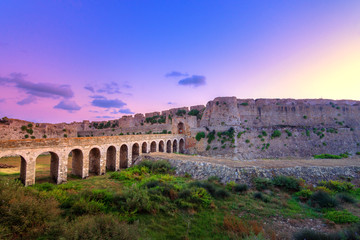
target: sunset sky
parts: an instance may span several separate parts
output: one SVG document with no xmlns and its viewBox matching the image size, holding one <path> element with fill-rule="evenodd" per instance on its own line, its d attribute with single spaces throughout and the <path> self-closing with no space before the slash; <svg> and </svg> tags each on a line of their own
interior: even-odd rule
<svg viewBox="0 0 360 240">
<path fill-rule="evenodd" d="M 67 122 L 87 120 L 94 121 L 119 118 L 124 115 L 164 110 L 177 107 L 204 104 L 218 96 L 235 96 L 239 98 L 323 98 L 360 100 L 360 0 L 301 0 L 285 1 L 257 0 L 211 1 L 161 0 L 71 1 L 36 1 L 0 0 L 0 117 L 18 118 L 38 122 Z"/>
</svg>

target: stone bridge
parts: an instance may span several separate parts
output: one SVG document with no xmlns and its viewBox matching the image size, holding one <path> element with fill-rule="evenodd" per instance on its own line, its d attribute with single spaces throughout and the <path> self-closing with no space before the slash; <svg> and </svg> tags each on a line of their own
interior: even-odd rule
<svg viewBox="0 0 360 240">
<path fill-rule="evenodd" d="M 64 138 L 25 140 L 16 140 L 0 141 L 0 157 L 11 156 L 21 156 L 20 180 L 27 186 L 35 183 L 36 165 L 36 160 L 39 155 L 46 153 L 50 153 L 51 157 L 50 168 L 50 177 L 58 184 L 67 181 L 68 169 L 68 159 L 70 154 L 72 157 L 72 174 L 85 178 L 91 173 L 98 175 L 105 174 L 106 170 L 116 171 L 131 166 L 132 162 L 140 155 L 144 153 L 155 152 L 168 152 L 166 153 L 178 152 L 183 153 L 185 148 L 185 136 L 181 134 L 151 134 L 147 135 L 134 135 L 114 136 L 94 137 L 72 138 Z"/>
</svg>

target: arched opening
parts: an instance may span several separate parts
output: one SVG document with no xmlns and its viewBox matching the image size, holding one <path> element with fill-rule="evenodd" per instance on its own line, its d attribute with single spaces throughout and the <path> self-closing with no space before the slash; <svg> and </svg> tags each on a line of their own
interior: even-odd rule
<svg viewBox="0 0 360 240">
<path fill-rule="evenodd" d="M 58 180 L 59 170 L 59 158 L 57 154 L 53 152 L 42 152 L 36 159 L 36 165 L 35 182 L 39 183 L 43 182 L 47 182 L 60 183 L 59 178 Z"/>
<path fill-rule="evenodd" d="M 142 147 L 142 153 L 147 153 L 147 143 L 145 142 L 143 142 Z"/>
<path fill-rule="evenodd" d="M 171 140 L 168 140 L 167 143 L 166 151 L 167 153 L 171 153 Z"/>
<path fill-rule="evenodd" d="M 159 152 L 164 152 L 164 142 L 161 140 L 159 143 Z"/>
<path fill-rule="evenodd" d="M 68 172 L 70 172 L 70 169 L 73 175 L 78 176 L 82 178 L 86 176 L 83 176 L 83 152 L 79 149 L 75 149 L 70 152 L 68 160 Z"/>
<path fill-rule="evenodd" d="M 136 159 L 139 155 L 139 145 L 140 144 L 136 143 L 134 145 L 133 143 L 132 150 L 132 162 L 134 163 Z"/>
<path fill-rule="evenodd" d="M 154 141 L 152 142 L 151 143 L 150 148 L 150 152 L 156 152 L 156 142 Z"/>
<path fill-rule="evenodd" d="M 20 155 L 13 155 L 11 156 L 5 156 L 0 158 L 0 174 L 3 175 L 8 176 L 15 179 L 19 179 L 24 185 L 26 181 L 26 173 L 27 163 L 25 159 L 25 158 Z"/>
<path fill-rule="evenodd" d="M 100 175 L 100 159 L 101 155 L 100 154 L 100 150 L 97 148 L 93 148 L 89 153 L 89 173 L 94 173 L 92 174 Z"/>
<path fill-rule="evenodd" d="M 106 169 L 110 171 L 115 171 L 116 169 L 116 148 L 114 146 L 110 146 L 107 150 L 106 161 Z"/>
<path fill-rule="evenodd" d="M 120 168 L 127 168 L 128 166 L 128 149 L 127 144 L 126 146 L 125 144 L 121 146 L 120 151 Z"/>
<path fill-rule="evenodd" d="M 180 122 L 178 125 L 178 133 L 180 134 L 184 134 L 184 129 L 185 131 L 184 127 L 184 123 Z"/>
<path fill-rule="evenodd" d="M 183 139 L 180 139 L 179 144 L 179 151 L 180 153 L 184 153 L 185 147 L 185 143 Z"/>
<path fill-rule="evenodd" d="M 177 151 L 177 142 L 176 138 L 173 142 L 173 153 L 176 153 Z"/>
</svg>

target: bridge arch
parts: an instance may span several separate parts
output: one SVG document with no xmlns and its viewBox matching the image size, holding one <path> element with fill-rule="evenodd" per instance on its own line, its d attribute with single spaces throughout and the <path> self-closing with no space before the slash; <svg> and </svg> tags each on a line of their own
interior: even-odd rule
<svg viewBox="0 0 360 240">
<path fill-rule="evenodd" d="M 128 146 L 126 144 L 122 144 L 120 148 L 120 168 L 127 168 L 128 166 Z"/>
<path fill-rule="evenodd" d="M 115 146 L 109 146 L 106 152 L 106 170 L 113 171 L 117 170 L 116 169 L 116 150 Z"/>
<path fill-rule="evenodd" d="M 83 178 L 85 177 L 83 173 L 84 164 L 84 160 L 83 151 L 77 148 L 72 150 L 71 149 L 69 156 L 71 153 L 72 161 L 71 165 L 72 167 L 72 174 L 80 177 Z"/>
<path fill-rule="evenodd" d="M 101 155 L 100 148 L 96 147 L 94 147 L 90 150 L 89 155 L 89 173 L 93 173 L 97 175 L 100 175 L 101 170 L 100 165 Z"/>
<path fill-rule="evenodd" d="M 48 153 L 50 156 L 50 181 L 51 181 L 57 184 L 61 182 L 59 178 L 59 172 L 60 166 L 59 155 L 56 153 L 52 151 L 47 151 L 39 153 L 38 153 L 35 161 L 35 165 L 38 170 L 40 168 L 37 166 L 43 166 L 46 164 L 40 164 L 40 158 L 44 158 L 44 159 L 47 163 L 47 158 L 46 160 Z M 48 177 L 42 176 L 38 176 L 40 175 L 40 171 L 39 170 L 37 174 L 35 170 L 35 179 L 39 179 L 37 180 L 43 179 Z M 46 172 L 47 170 L 45 166 L 45 169 L 41 169 L 41 172 L 45 171 Z"/>
<path fill-rule="evenodd" d="M 138 143 L 134 143 L 132 146 L 132 162 L 133 164 L 138 156 L 139 156 L 140 152 L 140 148 Z"/>
<path fill-rule="evenodd" d="M 152 141 L 150 147 L 150 152 L 156 152 L 156 142 L 154 141 Z"/>
<path fill-rule="evenodd" d="M 142 153 L 147 153 L 147 142 L 143 142 L 142 145 Z"/>
<path fill-rule="evenodd" d="M 22 154 L 10 154 L 12 155 L 8 155 L 0 156 L 0 163 L 2 163 L 8 159 L 6 158 L 18 158 L 17 162 L 18 161 L 20 161 L 20 168 L 19 170 L 20 174 L 19 179 L 24 185 L 28 184 L 26 183 L 27 173 L 28 163 L 26 159 L 25 158 Z M 16 170 L 18 169 L 13 169 Z"/>
<path fill-rule="evenodd" d="M 161 140 L 159 142 L 159 152 L 164 152 L 164 142 L 165 141 Z"/>
<path fill-rule="evenodd" d="M 177 141 L 178 140 L 174 139 L 173 144 L 173 153 L 176 153 L 178 151 L 177 148 Z"/>
<path fill-rule="evenodd" d="M 179 153 L 184 153 L 185 149 L 185 142 L 183 138 L 182 137 L 179 141 Z"/>
<path fill-rule="evenodd" d="M 166 144 L 166 151 L 167 153 L 171 153 L 171 147 L 172 143 L 171 145 L 171 140 L 168 140 Z"/>
</svg>

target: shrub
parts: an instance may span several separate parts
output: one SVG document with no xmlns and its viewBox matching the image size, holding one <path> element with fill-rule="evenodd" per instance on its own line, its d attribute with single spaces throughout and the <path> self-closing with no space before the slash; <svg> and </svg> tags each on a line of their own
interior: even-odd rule
<svg viewBox="0 0 360 240">
<path fill-rule="evenodd" d="M 287 191 L 299 191 L 300 189 L 300 182 L 299 180 L 294 178 L 295 177 L 279 176 L 275 176 L 271 181 L 274 186 L 278 187 Z"/>
<path fill-rule="evenodd" d="M 189 111 L 188 114 L 188 115 L 193 116 L 198 116 L 200 112 L 198 111 L 200 110 L 193 109 Z"/>
<path fill-rule="evenodd" d="M 250 143 L 250 141 L 251 140 L 247 139 L 246 138 L 245 143 Z"/>
<path fill-rule="evenodd" d="M 195 135 L 197 136 L 195 137 L 197 141 L 199 141 L 203 138 L 205 138 L 205 133 L 203 132 L 199 132 Z"/>
<path fill-rule="evenodd" d="M 20 182 L 9 179 L 0 180 L 0 226 L 7 229 L 7 237 L 4 239 L 37 239 L 41 233 L 47 230 L 50 226 L 58 217 L 60 213 L 60 209 L 58 207 L 58 203 L 55 199 L 50 197 L 46 198 L 33 192 L 31 188 L 24 188 Z"/>
<path fill-rule="evenodd" d="M 26 132 L 30 134 L 33 134 L 33 130 L 31 129 L 26 129 Z"/>
<path fill-rule="evenodd" d="M 296 240 L 338 240 L 342 239 L 340 235 L 335 233 L 326 234 L 326 233 L 319 232 L 312 230 L 308 229 L 304 229 L 297 232 L 293 235 L 293 239 Z"/>
<path fill-rule="evenodd" d="M 312 156 L 316 159 L 341 159 L 342 157 L 338 155 L 326 154 L 321 154 L 317 155 Z"/>
<path fill-rule="evenodd" d="M 44 133 L 43 138 L 47 138 L 47 134 L 46 136 Z"/>
<path fill-rule="evenodd" d="M 267 136 L 266 130 L 265 132 L 263 129 L 262 134 L 264 137 Z"/>
<path fill-rule="evenodd" d="M 153 161 L 145 160 L 143 161 L 141 161 L 138 166 L 139 168 L 144 167 L 148 168 L 151 172 L 156 173 L 168 173 L 173 169 L 168 161 L 164 160 Z"/>
<path fill-rule="evenodd" d="M 126 206 L 125 204 L 126 209 L 130 212 L 150 212 L 150 210 L 156 207 L 150 200 L 150 197 L 147 190 L 139 187 L 137 184 L 133 184 L 132 186 L 124 191 L 123 196 L 126 200 Z"/>
<path fill-rule="evenodd" d="M 207 180 L 210 182 L 220 182 L 220 178 L 217 176 L 210 176 L 210 178 L 209 176 Z"/>
<path fill-rule="evenodd" d="M 259 239 L 257 240 L 264 239 L 260 236 L 264 231 L 263 227 L 257 222 L 255 221 L 249 221 L 247 222 L 238 218 L 234 216 L 230 215 L 231 216 L 225 216 L 223 222 L 223 226 L 225 230 L 234 234 L 236 235 L 232 238 L 229 239 Z"/>
<path fill-rule="evenodd" d="M 221 189 L 217 189 L 214 194 L 214 197 L 217 198 L 224 199 L 229 197 L 230 195 L 230 193 L 225 189 L 219 188 Z"/>
<path fill-rule="evenodd" d="M 207 141 L 209 145 L 215 138 L 215 130 L 211 131 L 207 136 L 208 140 Z"/>
<path fill-rule="evenodd" d="M 30 136 L 26 134 L 24 137 L 27 138 Z"/>
<path fill-rule="evenodd" d="M 33 124 L 29 123 L 27 126 L 27 127 L 32 128 L 33 126 Z"/>
<path fill-rule="evenodd" d="M 246 102 L 241 103 L 240 105 L 244 106 L 248 106 L 248 103 Z"/>
<path fill-rule="evenodd" d="M 356 152 L 356 155 L 360 155 L 360 152 Z"/>
<path fill-rule="evenodd" d="M 66 138 L 69 136 L 66 134 L 62 135 Z"/>
<path fill-rule="evenodd" d="M 211 146 L 209 145 L 207 145 L 206 150 L 207 151 L 211 149 Z"/>
<path fill-rule="evenodd" d="M 327 188 L 336 192 L 349 192 L 353 190 L 354 190 L 354 185 L 349 182 L 344 182 L 329 180 L 331 181 L 320 181 L 319 184 L 320 186 L 324 186 Z"/>
<path fill-rule="evenodd" d="M 26 131 L 27 130 L 27 126 L 23 125 L 21 128 L 22 131 Z"/>
<path fill-rule="evenodd" d="M 337 206 L 338 204 L 338 202 L 332 197 L 327 193 L 322 191 L 316 191 L 310 198 L 310 203 L 313 207 L 324 208 L 332 208 Z"/>
<path fill-rule="evenodd" d="M 308 200 L 311 196 L 314 193 L 311 190 L 307 189 L 303 189 L 299 191 L 300 192 L 295 193 L 295 197 L 296 195 L 299 199 L 305 201 L 303 200 Z"/>
<path fill-rule="evenodd" d="M 176 113 L 177 116 L 182 116 L 186 114 L 186 110 L 183 110 L 179 109 Z"/>
<path fill-rule="evenodd" d="M 285 130 L 285 131 L 287 134 L 289 138 L 290 136 L 291 138 L 292 134 L 289 130 Z"/>
<path fill-rule="evenodd" d="M 233 188 L 234 191 L 236 192 L 243 193 L 241 192 L 246 192 L 248 189 L 248 185 L 244 184 L 236 184 Z"/>
<path fill-rule="evenodd" d="M 35 139 L 35 136 L 31 136 L 31 139 Z"/>
<path fill-rule="evenodd" d="M 265 202 L 269 202 L 269 199 L 260 192 L 257 192 L 253 193 L 253 198 L 261 200 Z"/>
<path fill-rule="evenodd" d="M 336 195 L 336 198 L 341 202 L 351 203 L 355 203 L 356 201 L 352 196 L 346 193 L 340 193 Z"/>
<path fill-rule="evenodd" d="M 109 215 L 105 215 L 102 214 L 94 216 L 84 216 L 80 217 L 73 221 L 67 224 L 62 235 L 62 239 L 76 240 L 97 239 L 109 239 L 130 240 L 139 238 L 138 237 L 137 225 L 129 225 L 123 222 L 119 222 L 115 216 Z"/>
<path fill-rule="evenodd" d="M 278 130 L 274 130 L 271 136 L 272 138 L 276 138 L 281 136 L 281 132 Z"/>
<path fill-rule="evenodd" d="M 360 220 L 359 217 L 355 216 L 351 213 L 346 210 L 342 211 L 332 211 L 326 212 L 326 213 L 324 217 L 334 222 L 339 224 L 350 223 L 354 223 L 359 221 Z"/>
<path fill-rule="evenodd" d="M 304 114 L 303 119 L 307 119 L 307 116 L 305 115 Z"/>
<path fill-rule="evenodd" d="M 272 187 L 272 183 L 269 179 L 263 178 L 254 178 L 253 181 L 254 184 L 256 189 L 260 191 L 263 190 L 268 189 Z"/>
</svg>

